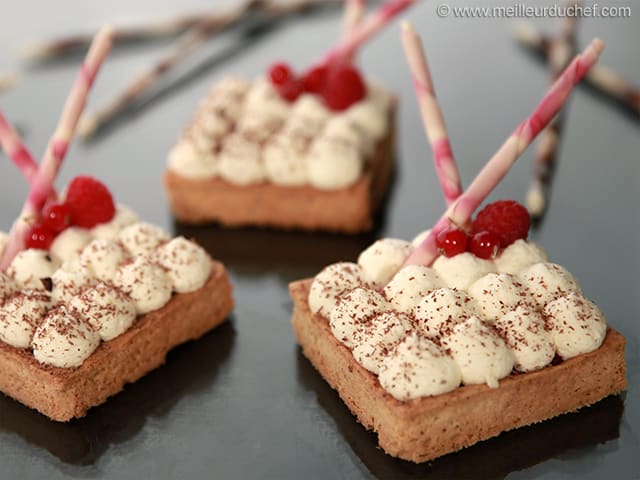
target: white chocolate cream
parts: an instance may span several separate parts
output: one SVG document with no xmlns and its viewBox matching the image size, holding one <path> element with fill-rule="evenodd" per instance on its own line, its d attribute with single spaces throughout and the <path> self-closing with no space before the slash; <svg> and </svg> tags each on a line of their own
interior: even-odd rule
<svg viewBox="0 0 640 480">
<path fill-rule="evenodd" d="M 417 329 L 425 336 L 434 338 L 440 336 L 444 330 L 448 330 L 458 323 L 472 317 L 477 317 L 481 316 L 480 310 L 474 300 L 464 291 L 447 288 L 439 288 L 432 291 L 422 298 L 413 311 L 415 317 Z"/>
<path fill-rule="evenodd" d="M 170 238 L 166 232 L 157 226 L 148 223 L 138 222 L 124 228 L 118 236 L 119 242 L 123 245 L 130 255 L 134 256 L 147 255 L 152 254 L 158 247 L 167 242 Z"/>
<path fill-rule="evenodd" d="M 502 251 L 494 260 L 498 272 L 503 273 L 508 273 L 514 275 L 518 274 L 523 270 L 537 263 L 548 262 L 548 257 L 545 251 L 535 243 L 521 239 L 518 239 Z"/>
<path fill-rule="evenodd" d="M 107 282 L 112 281 L 120 265 L 127 257 L 127 253 L 120 243 L 103 239 L 95 239 L 85 247 L 80 256 L 80 262 L 88 268 L 96 279 L 100 281 Z"/>
<path fill-rule="evenodd" d="M 389 352 L 407 335 L 411 328 L 411 322 L 409 317 L 404 314 L 397 312 L 383 312 L 373 317 L 369 322 L 361 323 L 359 329 L 361 332 L 357 337 L 357 343 L 353 349 L 353 356 L 364 368 L 376 374 L 379 373 L 380 368 Z"/>
<path fill-rule="evenodd" d="M 80 317 L 73 314 L 65 305 L 50 311 L 35 331 L 32 342 L 34 356 L 39 362 L 62 368 L 79 367 L 96 349 L 100 343 L 100 336 L 87 322 Z"/>
<path fill-rule="evenodd" d="M 375 291 L 361 287 L 357 287 L 341 296 L 335 307 L 330 313 L 329 318 L 329 323 L 334 336 L 348 347 L 354 347 L 357 341 L 359 331 L 363 325 L 369 323 L 373 317 L 380 313 L 390 310 L 390 307 L 384 297 Z"/>
<path fill-rule="evenodd" d="M 165 268 L 173 286 L 173 290 L 178 293 L 187 293 L 200 289 L 206 282 L 210 276 L 212 265 L 208 255 L 200 246 L 182 237 L 177 237 L 160 247 L 157 256 L 159 264 Z"/>
<path fill-rule="evenodd" d="M 183 138 L 170 150 L 168 161 L 168 169 L 179 174 L 185 178 L 195 180 L 202 179 L 213 178 L 217 175 L 218 167 L 217 157 L 211 152 L 204 152 L 197 148 L 191 140 Z"/>
<path fill-rule="evenodd" d="M 379 375 L 379 380 L 382 387 L 398 400 L 404 401 L 422 397 L 442 394 L 453 390 L 460 385 L 462 376 L 457 364 L 431 341 L 412 333 L 400 342 L 394 351 L 383 360 Z"/>
<path fill-rule="evenodd" d="M 173 288 L 173 285 L 170 277 L 160 265 L 143 256 L 138 256 L 130 263 L 121 266 L 114 277 L 113 284 L 127 294 L 133 299 L 138 314 L 142 315 L 158 309 L 162 307 L 170 300 Z"/>
<path fill-rule="evenodd" d="M 319 137 L 311 146 L 306 158 L 306 163 L 310 185 L 321 190 L 333 190 L 345 188 L 353 184 L 361 175 L 364 165 L 362 156 L 354 145 L 331 137 Z"/>
<path fill-rule="evenodd" d="M 582 290 L 571 273 L 561 266 L 553 263 L 537 263 L 520 272 L 520 278 L 524 286 L 529 290 L 532 299 L 541 309 L 550 302 L 566 294 L 574 292 L 580 294 Z"/>
<path fill-rule="evenodd" d="M 50 297 L 48 293 L 42 290 L 38 290 L 26 289 L 9 296 L 0 308 L 0 340 L 17 348 L 28 348 L 35 331 L 42 321 L 46 312 L 50 305 Z"/>
<path fill-rule="evenodd" d="M 72 298 L 80 294 L 86 288 L 96 283 L 96 280 L 89 268 L 76 259 L 65 263 L 51 276 L 52 287 L 51 296 L 54 304 L 71 302 Z"/>
<path fill-rule="evenodd" d="M 433 264 L 433 267 L 447 287 L 465 290 L 467 290 L 475 281 L 491 272 L 495 272 L 495 265 L 493 261 L 479 258 L 469 252 L 467 252 L 451 257 L 439 256 Z"/>
<path fill-rule="evenodd" d="M 262 77 L 252 83 L 232 81 L 233 89 L 222 85 L 226 80 L 216 84 L 198 108 L 192 120 L 168 155 L 168 169 L 176 174 L 192 180 L 203 180 L 218 176 L 226 182 L 243 186 L 267 181 L 280 186 L 297 186 L 308 185 L 323 190 L 341 189 L 353 185 L 362 175 L 366 159 L 374 152 L 376 144 L 382 140 L 391 127 L 388 123 L 392 97 L 377 86 L 370 86 L 367 97 L 343 112 L 330 111 L 318 95 L 303 94 L 294 102 L 290 103 L 282 99 L 268 79 Z"/>
<path fill-rule="evenodd" d="M 362 270 L 359 265 L 347 262 L 343 262 L 330 265 L 324 269 L 315 277 L 310 289 L 308 301 L 310 309 L 314 314 L 319 314 L 328 317 L 331 312 L 336 305 L 339 296 L 348 290 L 364 285 L 365 282 L 362 277 Z"/>
<path fill-rule="evenodd" d="M 135 223 L 139 222 L 139 218 L 133 210 L 122 204 L 116 204 L 116 213 L 114 217 L 111 221 L 97 225 L 91 229 L 91 233 L 94 238 L 116 241 L 121 230 L 126 227 Z"/>
<path fill-rule="evenodd" d="M 77 257 L 87 244 L 91 242 L 92 238 L 90 231 L 86 229 L 77 227 L 69 227 L 60 233 L 53 241 L 50 248 L 50 252 L 61 264 Z"/>
<path fill-rule="evenodd" d="M 551 337 L 545 329 L 545 324 L 541 314 L 524 306 L 520 306 L 506 314 L 496 321 L 495 326 L 514 354 L 516 371 L 527 372 L 537 370 L 551 363 L 555 354 L 555 348 Z"/>
<path fill-rule="evenodd" d="M 489 273 L 474 282 L 469 288 L 469 294 L 474 298 L 482 313 L 485 320 L 492 323 L 503 316 L 512 311 L 519 305 L 529 304 L 531 302 L 528 290 L 524 288 L 517 278 L 511 275 L 502 273 L 502 274 Z"/>
<path fill-rule="evenodd" d="M 546 322 L 557 352 L 564 360 L 581 354 L 590 352 L 600 347 L 606 335 L 607 327 L 606 320 L 603 313 L 595 304 L 578 293 L 571 292 L 554 300 L 546 305 L 543 312 Z"/>
<path fill-rule="evenodd" d="M 401 268 L 412 251 L 411 244 L 403 240 L 388 238 L 377 241 L 361 253 L 358 259 L 358 263 L 362 269 L 364 279 L 378 287 L 382 287 L 391 281 L 391 280 Z"/>
<path fill-rule="evenodd" d="M 277 185 L 288 186 L 296 186 L 305 185 L 308 180 L 307 164 L 303 151 L 292 136 L 286 135 L 279 135 L 264 147 L 264 162 L 267 178 L 273 183 Z"/>
<path fill-rule="evenodd" d="M 51 257 L 48 251 L 33 249 L 28 249 L 19 252 L 12 261 L 7 271 L 8 276 L 19 285 L 25 288 L 33 288 L 40 289 L 44 288 L 42 279 L 50 278 L 58 268 L 59 262 Z"/>
<path fill-rule="evenodd" d="M 401 401 L 449 392 L 461 384 L 485 384 L 495 389 L 501 380 L 515 371 L 530 372 L 544 368 L 551 363 L 556 354 L 565 359 L 597 349 L 603 342 L 607 329 L 605 317 L 592 302 L 582 297 L 579 286 L 571 274 L 557 264 L 549 263 L 545 252 L 535 244 L 520 239 L 506 249 L 493 261 L 480 259 L 468 252 L 451 258 L 439 257 L 432 267 L 412 265 L 403 266 L 409 254 L 428 232 L 423 232 L 411 243 L 395 239 L 380 239 L 360 254 L 358 264 L 340 263 L 328 266 L 317 275 L 312 284 L 309 299 L 310 309 L 327 320 L 334 336 L 352 352 L 354 359 L 366 369 L 377 375 L 382 388 Z"/>
<path fill-rule="evenodd" d="M 498 388 L 498 381 L 510 374 L 514 366 L 515 358 L 513 354 L 506 345 L 504 341 L 495 331 L 475 317 L 471 317 L 455 326 L 443 336 L 443 343 L 451 352 L 453 358 L 460 369 L 462 376 L 462 382 L 467 385 L 472 384 L 481 384 L 485 383 L 492 388 Z"/>
<path fill-rule="evenodd" d="M 398 311 L 409 313 L 413 313 L 415 308 L 427 294 L 438 288 L 445 286 L 433 268 L 416 265 L 408 265 L 401 269 L 384 288 L 384 292 L 387 299 Z"/>
<path fill-rule="evenodd" d="M 103 283 L 99 283 L 95 286 L 86 289 L 79 295 L 74 297 L 70 302 L 70 307 L 76 314 L 85 319 L 89 324 L 99 335 L 102 340 L 107 341 L 114 339 L 123 333 L 132 325 L 136 318 L 136 305 L 132 299 L 114 286 Z"/>
</svg>

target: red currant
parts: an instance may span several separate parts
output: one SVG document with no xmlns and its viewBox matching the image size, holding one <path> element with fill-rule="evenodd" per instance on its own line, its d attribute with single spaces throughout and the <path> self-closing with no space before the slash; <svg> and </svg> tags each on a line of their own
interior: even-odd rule
<svg viewBox="0 0 640 480">
<path fill-rule="evenodd" d="M 304 92 L 304 85 L 302 81 L 298 79 L 293 79 L 288 82 L 278 87 L 278 91 L 281 96 L 286 100 L 290 102 L 296 101 L 299 96 Z"/>
<path fill-rule="evenodd" d="M 465 252 L 467 249 L 468 237 L 464 231 L 454 228 L 448 228 L 438 233 L 436 237 L 436 244 L 440 252 L 447 257 L 452 257 Z"/>
<path fill-rule="evenodd" d="M 26 248 L 30 248 L 44 250 L 48 250 L 55 237 L 55 233 L 48 227 L 42 224 L 35 224 L 29 228 L 29 229 L 26 233 L 24 241 Z"/>
<path fill-rule="evenodd" d="M 366 94 L 366 87 L 362 78 L 359 72 L 354 66 L 339 66 L 336 70 L 330 73 L 324 95 L 325 101 L 330 108 L 335 111 L 341 111 L 347 109 L 348 107 L 364 98 Z"/>
<path fill-rule="evenodd" d="M 279 62 L 270 66 L 268 72 L 269 77 L 273 85 L 277 86 L 281 86 L 292 80 L 294 76 L 292 71 L 288 64 L 283 62 Z"/>
<path fill-rule="evenodd" d="M 68 227 L 71 222 L 71 210 L 66 203 L 53 203 L 45 206 L 43 213 L 42 224 L 55 233 L 59 233 Z"/>
<path fill-rule="evenodd" d="M 501 245 L 501 241 L 499 236 L 489 231 L 483 231 L 473 234 L 470 240 L 469 249 L 474 255 L 480 258 L 485 259 L 495 258 Z"/>
<path fill-rule="evenodd" d="M 326 86 L 327 81 L 328 69 L 326 66 L 318 66 L 312 68 L 304 75 L 303 79 L 305 91 L 310 93 L 321 94 L 324 90 Z"/>
</svg>

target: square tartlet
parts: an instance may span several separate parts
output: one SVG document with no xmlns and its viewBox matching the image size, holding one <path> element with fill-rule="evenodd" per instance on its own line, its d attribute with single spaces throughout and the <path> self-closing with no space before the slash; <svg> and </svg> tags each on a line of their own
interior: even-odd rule
<svg viewBox="0 0 640 480">
<path fill-rule="evenodd" d="M 66 421 L 85 416 L 89 409 L 102 403 L 122 390 L 126 384 L 134 382 L 164 363 L 168 352 L 179 344 L 196 339 L 223 323 L 233 307 L 230 282 L 224 266 L 218 262 L 212 262 L 211 276 L 203 287 L 193 292 L 177 294 L 162 308 L 139 317 L 130 329 L 116 338 L 103 343 L 78 368 L 61 368 L 44 365 L 35 360 L 29 351 L 13 347 L 0 341 L 0 391 L 56 421 Z"/>
<path fill-rule="evenodd" d="M 356 356 L 354 347 L 336 334 L 334 318 L 328 311 L 336 307 L 318 307 L 317 299 L 331 303 L 329 295 L 336 294 L 335 305 L 350 301 L 346 298 L 359 287 L 348 289 L 346 294 L 337 294 L 337 289 L 342 279 L 336 278 L 335 283 L 327 282 L 326 296 L 317 296 L 313 312 L 309 297 L 314 278 L 292 282 L 289 287 L 294 306 L 292 321 L 295 334 L 304 355 L 332 388 L 336 390 L 346 405 L 364 427 L 377 433 L 380 447 L 390 455 L 418 463 L 428 461 L 498 435 L 503 432 L 536 423 L 592 404 L 610 395 L 618 394 L 626 389 L 624 347 L 625 337 L 609 326 L 602 333 L 601 344 L 594 349 L 562 359 L 558 354 L 544 366 L 526 372 L 515 368 L 495 382 L 464 382 L 440 393 L 415 395 L 410 398 L 400 398 L 404 392 L 400 388 L 393 393 L 368 364 L 371 358 Z M 397 349 L 414 333 L 407 333 L 407 337 L 383 349 L 387 358 L 398 356 Z M 396 295 L 405 301 L 415 294 L 395 288 Z M 350 310 L 355 317 L 364 315 L 366 305 Z M 361 265 L 344 264 L 347 276 Z M 390 283 L 388 279 L 374 286 L 371 291 L 383 291 L 382 287 Z M 446 355 L 456 357 L 438 340 L 434 340 Z M 359 335 L 365 335 L 367 326 L 362 328 Z M 375 254 L 367 258 L 378 262 Z M 401 272 L 401 260 L 395 270 Z M 458 265 L 470 261 L 463 258 Z M 376 243 L 369 250 L 375 253 Z M 378 249 L 378 259 L 383 249 Z M 393 299 L 386 298 L 392 305 Z"/>
<path fill-rule="evenodd" d="M 232 288 L 224 265 L 212 259 L 201 246 L 183 237 L 172 238 L 159 227 L 139 221 L 134 213 L 126 207 L 118 205 L 115 217 L 92 228 L 70 227 L 59 234 L 47 250 L 30 248 L 20 251 L 0 278 L 0 391 L 56 421 L 66 421 L 86 415 L 90 408 L 100 404 L 163 363 L 168 352 L 179 344 L 198 338 L 224 322 L 233 307 Z M 0 241 L 0 254 L 5 246 Z"/>
<path fill-rule="evenodd" d="M 377 212 L 391 183 L 394 167 L 394 132 L 395 99 L 378 88 L 375 93 L 381 100 L 365 99 L 344 112 L 330 112 L 313 96 L 305 94 L 291 106 L 286 105 L 265 80 L 245 82 L 234 92 L 240 99 L 233 103 L 226 84 L 235 80 L 223 80 L 220 85 L 215 85 L 170 155 L 169 164 L 163 179 L 172 211 L 178 221 L 191 224 L 216 223 L 229 227 L 253 226 L 314 231 L 319 230 L 344 233 L 357 233 L 371 229 Z M 306 180 L 305 156 L 321 141 L 326 130 L 333 132 L 325 137 L 337 142 L 337 148 L 355 152 L 353 143 L 360 141 L 370 133 L 356 124 L 349 127 L 350 112 L 382 104 L 383 129 L 376 125 L 376 140 L 365 146 L 359 145 L 357 154 L 360 158 L 358 171 L 340 172 L 340 165 L 330 175 L 338 179 L 321 180 L 321 185 Z M 241 137 L 256 143 L 261 156 L 279 141 L 296 144 L 286 153 L 298 157 L 292 162 L 302 171 L 299 178 L 285 177 L 283 181 L 274 181 L 288 166 L 275 167 L 236 182 L 220 170 L 221 159 L 228 167 L 229 157 L 244 149 L 226 146 Z M 275 125 L 268 123 L 264 129 L 253 124 L 252 109 L 261 112 L 266 105 L 273 105 Z M 212 118 L 225 118 L 223 126 L 210 124 Z M 184 170 L 184 164 L 189 164 L 191 171 Z M 340 121 L 347 125 L 341 132 Z M 337 127 L 327 128 L 332 121 Z M 224 92 L 226 101 L 219 100 Z M 262 157 L 260 163 L 267 165 Z"/>
</svg>

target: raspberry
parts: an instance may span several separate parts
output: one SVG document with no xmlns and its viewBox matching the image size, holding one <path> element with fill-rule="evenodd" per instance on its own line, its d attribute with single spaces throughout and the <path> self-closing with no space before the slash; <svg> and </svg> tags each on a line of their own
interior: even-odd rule
<svg viewBox="0 0 640 480">
<path fill-rule="evenodd" d="M 447 257 L 452 257 L 465 252 L 467 248 L 468 237 L 464 231 L 454 228 L 448 228 L 438 233 L 436 237 L 436 244 L 439 251 Z"/>
<path fill-rule="evenodd" d="M 503 249 L 518 239 L 527 239 L 530 223 L 530 218 L 526 208 L 517 202 L 512 200 L 501 200 L 490 204 L 484 207 L 477 215 L 475 220 L 473 221 L 471 229 L 472 233 L 477 233 L 485 231 L 495 234 L 500 240 L 500 245 Z"/>
<path fill-rule="evenodd" d="M 52 243 L 55 237 L 55 233 L 45 225 L 41 224 L 33 224 L 25 234 L 24 242 L 27 249 L 31 248 L 43 250 L 48 250 Z"/>
<path fill-rule="evenodd" d="M 323 94 L 325 101 L 330 108 L 335 111 L 341 111 L 347 109 L 348 107 L 364 98 L 366 94 L 366 87 L 358 70 L 352 66 L 342 66 L 330 73 L 325 90 Z"/>
<path fill-rule="evenodd" d="M 479 258 L 486 259 L 494 258 L 500 248 L 500 237 L 493 233 L 486 231 L 483 231 L 476 233 L 471 237 L 469 245 L 469 251 Z"/>
<path fill-rule="evenodd" d="M 42 223 L 51 230 L 56 233 L 61 232 L 69 226 L 71 222 L 71 211 L 68 205 L 64 203 L 53 203 L 45 206 L 42 217 Z"/>
<path fill-rule="evenodd" d="M 281 97 L 290 102 L 294 102 L 304 91 L 304 85 L 301 79 L 292 79 L 284 84 L 277 87 L 277 89 Z"/>
<path fill-rule="evenodd" d="M 67 190 L 66 203 L 70 209 L 72 224 L 80 227 L 91 228 L 101 223 L 105 223 L 111 220 L 115 214 L 115 205 L 111 194 L 105 185 L 93 177 L 85 176 L 77 176 L 71 182 Z"/>
<path fill-rule="evenodd" d="M 305 91 L 310 93 L 321 94 L 323 93 L 326 86 L 328 70 L 326 66 L 318 66 L 312 68 L 304 75 L 303 80 Z"/>
<path fill-rule="evenodd" d="M 280 86 L 285 84 L 294 78 L 293 73 L 289 65 L 283 62 L 279 62 L 270 66 L 268 71 L 268 75 L 271 81 L 274 86 Z"/>
</svg>

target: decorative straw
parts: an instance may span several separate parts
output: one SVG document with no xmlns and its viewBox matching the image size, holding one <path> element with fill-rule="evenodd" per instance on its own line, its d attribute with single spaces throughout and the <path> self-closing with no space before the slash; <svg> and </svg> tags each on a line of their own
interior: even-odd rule
<svg viewBox="0 0 640 480">
<path fill-rule="evenodd" d="M 601 40 L 595 38 L 584 51 L 575 58 L 553 85 L 530 116 L 522 122 L 488 162 L 461 196 L 452 204 L 438 221 L 424 241 L 417 247 L 407 260 L 405 264 L 417 264 L 430 265 L 438 254 L 435 240 L 438 233 L 444 229 L 453 225 L 464 225 L 470 220 L 473 213 L 499 183 L 522 153 L 538 134 L 555 116 L 569 96 L 576 84 L 582 79 L 597 60 L 604 46 Z"/>
<path fill-rule="evenodd" d="M 556 165 L 557 153 L 564 120 L 564 112 L 559 112 L 555 119 L 543 130 L 538 146 L 534 165 L 533 178 L 525 199 L 526 206 L 533 220 L 538 222 L 542 218 L 547 208 L 550 189 Z M 551 47 L 548 59 L 553 81 L 555 81 L 569 63 L 575 52 L 575 30 L 577 21 L 577 17 L 567 16 L 562 19 L 558 35 Z"/>
<path fill-rule="evenodd" d="M 334 63 L 340 63 L 341 60 L 352 58 L 359 47 L 369 40 L 373 36 L 386 26 L 398 15 L 403 11 L 414 4 L 416 0 L 392 0 L 385 3 L 367 17 L 352 31 L 341 39 L 337 45 L 328 52 L 320 63 L 320 65 L 326 65 Z"/>
<path fill-rule="evenodd" d="M 30 219 L 39 214 L 53 186 L 54 182 L 73 136 L 80 116 L 86 104 L 87 96 L 99 70 L 110 50 L 112 45 L 112 31 L 110 27 L 105 27 L 98 32 L 80 69 L 67 100 L 55 131 L 48 145 L 43 158 L 34 177 L 28 197 L 18 218 L 11 231 L 9 240 L 0 266 L 0 270 L 5 271 L 15 256 L 24 247 L 24 236 Z"/>
<path fill-rule="evenodd" d="M 23 142 L 19 135 L 0 111 L 0 143 L 6 155 L 13 160 L 14 164 L 17 166 L 29 183 L 31 183 L 38 168 L 38 164 Z"/>
<path fill-rule="evenodd" d="M 354 30 L 361 21 L 364 16 L 366 0 L 345 0 L 345 5 L 343 19 L 343 30 L 345 37 Z"/>
<path fill-rule="evenodd" d="M 420 38 L 409 22 L 404 22 L 402 26 L 402 39 L 406 57 L 412 74 L 415 89 L 419 104 L 426 133 L 432 148 L 436 173 L 440 182 L 444 197 L 447 206 L 454 202 L 462 192 L 462 188 L 458 171 L 452 152 L 444 119 L 442 112 L 437 102 L 429 68 Z"/>
<path fill-rule="evenodd" d="M 630 83 L 619 74 L 609 67 L 601 65 L 596 65 L 589 72 L 585 79 L 588 84 L 603 94 L 613 99 L 625 107 L 640 115 L 640 88 Z M 526 47 L 548 58 L 554 42 L 551 38 L 543 34 L 530 25 L 526 24 L 520 24 L 513 33 L 517 41 Z"/>
<path fill-rule="evenodd" d="M 258 12 L 275 17 L 291 15 L 312 9 L 337 3 L 338 0 L 302 0 L 288 1 L 250 0 L 237 7 L 202 18 L 201 22 L 196 25 L 177 40 L 172 49 L 155 64 L 135 78 L 115 99 L 92 114 L 86 114 L 81 121 L 79 129 L 80 133 L 85 139 L 90 137 L 134 103 L 140 99 L 171 70 L 183 60 L 207 42 L 209 38 L 236 25 L 249 13 Z"/>
</svg>

